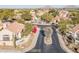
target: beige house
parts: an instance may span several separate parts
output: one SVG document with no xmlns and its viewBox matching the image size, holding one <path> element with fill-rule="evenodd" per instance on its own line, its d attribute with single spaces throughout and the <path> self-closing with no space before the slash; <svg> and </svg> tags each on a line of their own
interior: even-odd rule
<svg viewBox="0 0 79 59">
<path fill-rule="evenodd" d="M 70 20 L 69 15 L 70 15 L 68 11 L 64 10 L 60 10 L 59 12 L 59 16 L 58 14 L 54 19 L 54 23 L 60 22 L 62 20 Z"/>
<path fill-rule="evenodd" d="M 13 46 L 13 40 L 16 35 L 17 39 L 20 39 L 21 37 L 21 33 L 24 28 L 24 25 L 16 22 L 10 23 L 11 22 L 9 22 L 3 23 L 3 27 L 2 25 L 3 28 L 0 32 L 0 45 L 4 45 Z"/>
<path fill-rule="evenodd" d="M 6 45 L 13 46 L 13 40 L 12 42 L 13 38 L 13 32 L 11 32 L 11 31 L 7 29 L 2 29 L 4 30 L 0 31 L 0 45 L 4 45 L 5 44 Z"/>
<path fill-rule="evenodd" d="M 16 33 L 14 34 L 18 37 L 16 38 L 21 38 L 21 33 L 24 28 L 24 24 L 18 23 L 19 22 L 14 22 L 7 25 L 7 27 L 8 29 L 14 33 Z"/>
</svg>

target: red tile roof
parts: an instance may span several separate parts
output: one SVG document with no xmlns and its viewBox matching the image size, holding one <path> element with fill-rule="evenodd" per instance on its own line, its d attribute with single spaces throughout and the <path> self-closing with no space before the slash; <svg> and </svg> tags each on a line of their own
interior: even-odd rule
<svg viewBox="0 0 79 59">
<path fill-rule="evenodd" d="M 75 32 L 79 30 L 79 24 L 75 26 L 72 30 L 72 32 Z"/>
<path fill-rule="evenodd" d="M 24 27 L 24 25 L 16 22 L 14 22 L 9 24 L 8 23 L 7 27 L 9 30 L 15 33 L 17 33 L 22 32 L 22 31 Z"/>
</svg>

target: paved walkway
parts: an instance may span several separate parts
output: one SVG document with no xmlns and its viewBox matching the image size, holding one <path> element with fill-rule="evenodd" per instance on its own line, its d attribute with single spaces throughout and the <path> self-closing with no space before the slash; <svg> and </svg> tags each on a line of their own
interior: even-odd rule
<svg viewBox="0 0 79 59">
<path fill-rule="evenodd" d="M 62 37 L 59 33 L 57 33 L 59 38 L 59 42 L 62 49 L 67 52 L 70 53 L 74 53 L 74 51 L 73 51 L 67 47 Z"/>
</svg>

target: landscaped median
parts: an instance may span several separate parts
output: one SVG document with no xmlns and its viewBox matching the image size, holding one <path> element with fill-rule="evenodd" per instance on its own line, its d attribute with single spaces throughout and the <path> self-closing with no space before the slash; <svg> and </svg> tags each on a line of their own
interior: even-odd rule
<svg viewBox="0 0 79 59">
<path fill-rule="evenodd" d="M 59 40 L 60 45 L 63 50 L 68 53 L 75 53 L 75 52 L 68 48 L 66 45 L 62 35 L 57 32 Z"/>
</svg>

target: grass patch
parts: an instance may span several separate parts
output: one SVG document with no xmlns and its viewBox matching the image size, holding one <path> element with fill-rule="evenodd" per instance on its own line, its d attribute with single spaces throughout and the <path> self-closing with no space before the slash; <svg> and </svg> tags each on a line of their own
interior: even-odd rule
<svg viewBox="0 0 79 59">
<path fill-rule="evenodd" d="M 26 36 L 30 33 L 31 33 L 33 26 L 32 24 L 27 23 L 26 22 L 25 27 L 22 33 L 22 37 L 25 36 Z"/>
</svg>

